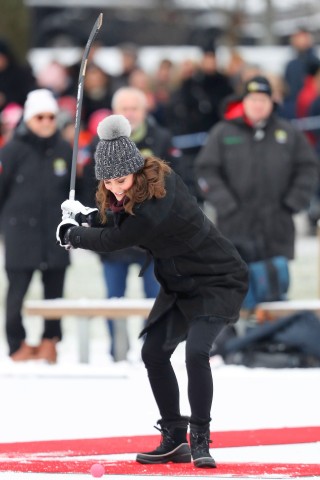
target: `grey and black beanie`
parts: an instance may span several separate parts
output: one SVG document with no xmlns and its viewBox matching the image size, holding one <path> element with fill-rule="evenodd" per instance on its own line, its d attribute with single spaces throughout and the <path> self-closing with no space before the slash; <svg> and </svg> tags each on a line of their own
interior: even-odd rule
<svg viewBox="0 0 320 480">
<path fill-rule="evenodd" d="M 97 133 L 100 139 L 96 148 L 95 155 L 95 175 L 97 180 L 110 179 L 122 177 L 139 171 L 144 165 L 145 161 L 135 144 L 129 137 L 131 132 L 131 127 L 129 121 L 122 115 L 110 115 L 102 120 L 98 125 L 97 129 Z"/>
</svg>

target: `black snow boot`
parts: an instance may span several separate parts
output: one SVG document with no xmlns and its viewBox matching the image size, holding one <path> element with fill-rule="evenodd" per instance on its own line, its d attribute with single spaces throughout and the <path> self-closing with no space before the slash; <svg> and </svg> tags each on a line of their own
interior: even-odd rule
<svg viewBox="0 0 320 480">
<path fill-rule="evenodd" d="M 169 421 L 160 420 L 156 423 L 161 427 L 154 427 L 161 432 L 162 437 L 160 445 L 155 450 L 144 453 L 139 453 L 136 458 L 136 461 L 143 464 L 162 464 L 170 462 L 177 463 L 191 463 L 191 454 L 189 445 L 187 439 L 187 432 L 189 419 L 186 417 L 181 417 L 181 420 L 169 422 Z"/>
<path fill-rule="evenodd" d="M 215 468 L 216 464 L 214 460 L 211 456 L 209 452 L 209 445 L 211 442 L 210 437 L 210 433 L 209 424 L 201 426 L 201 425 L 190 424 L 190 435 L 191 453 L 194 463 L 194 467 L 205 468 Z"/>
</svg>

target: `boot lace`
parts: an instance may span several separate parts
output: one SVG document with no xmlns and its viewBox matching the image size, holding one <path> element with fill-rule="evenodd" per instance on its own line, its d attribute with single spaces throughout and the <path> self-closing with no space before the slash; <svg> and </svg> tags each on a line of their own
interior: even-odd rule
<svg viewBox="0 0 320 480">
<path fill-rule="evenodd" d="M 172 446 L 174 443 L 173 437 L 168 429 L 164 427 L 160 428 L 156 426 L 154 426 L 161 434 L 161 439 L 159 447 L 156 449 L 164 449 Z"/>
<path fill-rule="evenodd" d="M 209 453 L 209 446 L 212 442 L 209 437 L 206 433 L 193 433 L 192 431 L 191 435 L 192 441 L 192 451 L 195 453 L 201 453 L 205 452 Z"/>
</svg>

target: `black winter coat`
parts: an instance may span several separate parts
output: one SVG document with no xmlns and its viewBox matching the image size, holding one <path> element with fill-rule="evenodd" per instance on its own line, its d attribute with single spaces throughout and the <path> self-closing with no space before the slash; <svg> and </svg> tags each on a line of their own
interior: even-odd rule
<svg viewBox="0 0 320 480">
<path fill-rule="evenodd" d="M 161 286 L 160 292 L 148 319 L 147 329 L 167 311 L 170 316 L 167 345 L 172 345 L 185 338 L 188 321 L 202 316 L 219 317 L 228 322 L 235 322 L 238 318 L 240 308 L 247 290 L 247 267 L 231 243 L 225 239 L 203 213 L 179 176 L 172 172 L 166 179 L 166 196 L 161 199 L 151 199 L 135 206 L 134 215 L 122 214 L 122 221 L 115 226 L 100 228 L 75 227 L 71 230 L 70 241 L 73 246 L 96 251 L 113 251 L 130 246 L 138 245 L 149 252 L 154 260 L 155 274 Z"/>
<path fill-rule="evenodd" d="M 303 134 L 290 124 L 273 113 L 264 128 L 255 130 L 241 118 L 221 121 L 211 130 L 205 145 L 196 159 L 196 175 L 204 197 L 216 209 L 217 224 L 223 235 L 230 239 L 239 250 L 247 262 L 283 255 L 291 260 L 294 256 L 294 224 L 292 215 L 307 208 L 318 181 L 318 163 L 315 153 Z"/>
<path fill-rule="evenodd" d="M 61 136 L 58 132 L 49 138 L 41 138 L 35 135 L 22 123 L 19 127 L 13 139 L 6 144 L 0 151 L 0 204 L 2 227 L 5 245 L 5 268 L 15 270 L 55 268 L 65 268 L 69 263 L 69 254 L 56 244 L 55 232 L 56 226 L 61 220 L 61 203 L 68 197 L 71 167 L 72 151 L 70 146 Z"/>
</svg>

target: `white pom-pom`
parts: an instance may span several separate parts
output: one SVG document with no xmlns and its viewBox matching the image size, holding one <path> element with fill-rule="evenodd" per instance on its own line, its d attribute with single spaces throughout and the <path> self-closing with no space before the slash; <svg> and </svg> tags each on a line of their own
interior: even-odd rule
<svg viewBox="0 0 320 480">
<path fill-rule="evenodd" d="M 131 133 L 131 127 L 129 122 L 127 118 L 122 115 L 110 115 L 101 121 L 98 125 L 97 129 L 97 133 L 100 139 L 105 140 L 113 140 L 123 136 L 129 137 Z"/>
</svg>

